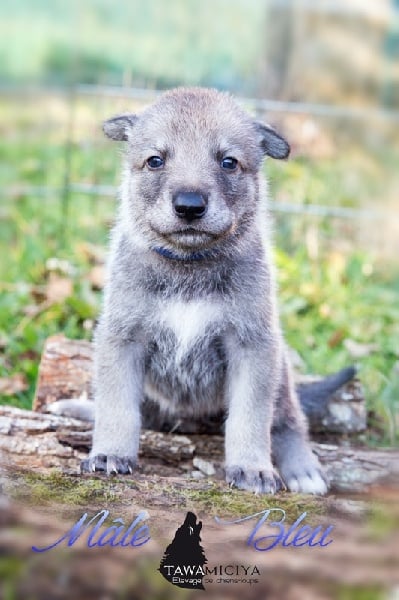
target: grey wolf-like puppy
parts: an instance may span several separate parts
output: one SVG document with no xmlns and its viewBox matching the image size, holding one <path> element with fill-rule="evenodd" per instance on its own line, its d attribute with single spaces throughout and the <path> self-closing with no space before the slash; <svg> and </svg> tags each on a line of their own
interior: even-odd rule
<svg viewBox="0 0 399 600">
<path fill-rule="evenodd" d="M 168 92 L 140 114 L 123 114 L 104 122 L 104 133 L 111 139 L 126 142 L 118 217 L 114 226 L 102 312 L 95 336 L 95 365 L 94 380 L 95 424 L 91 457 L 83 463 L 83 470 L 125 474 L 133 471 L 138 453 L 143 397 L 159 404 L 165 413 L 196 417 L 226 410 L 225 435 L 225 470 L 227 482 L 241 489 L 272 494 L 284 486 L 293 492 L 324 494 L 328 488 L 327 480 L 309 444 L 306 420 L 295 391 L 277 309 L 274 269 L 270 252 L 269 219 L 266 207 L 266 189 L 261 173 L 263 158 L 285 159 L 290 151 L 287 141 L 271 127 L 256 121 L 227 94 L 211 89 L 183 88 Z"/>
</svg>

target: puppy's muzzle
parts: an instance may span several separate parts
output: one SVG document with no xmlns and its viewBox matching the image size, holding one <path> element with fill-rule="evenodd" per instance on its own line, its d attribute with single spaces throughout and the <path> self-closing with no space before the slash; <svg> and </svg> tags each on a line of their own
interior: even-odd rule
<svg viewBox="0 0 399 600">
<path fill-rule="evenodd" d="M 175 213 L 179 218 L 184 219 L 189 222 L 203 217 L 206 213 L 208 201 L 207 196 L 198 192 L 178 192 L 173 197 L 172 201 Z"/>
</svg>

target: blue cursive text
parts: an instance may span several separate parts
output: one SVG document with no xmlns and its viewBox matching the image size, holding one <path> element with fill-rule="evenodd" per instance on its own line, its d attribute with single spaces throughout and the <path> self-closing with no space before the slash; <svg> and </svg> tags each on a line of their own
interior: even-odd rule
<svg viewBox="0 0 399 600">
<path fill-rule="evenodd" d="M 32 550 L 36 552 L 44 552 L 54 548 L 63 542 L 67 542 L 67 546 L 72 546 L 84 533 L 88 532 L 87 543 L 88 548 L 108 546 L 115 547 L 138 547 L 144 545 L 150 540 L 149 529 L 147 524 L 143 523 L 147 516 L 144 511 L 140 512 L 127 528 L 122 518 L 117 518 L 112 521 L 113 524 L 102 531 L 100 530 L 109 515 L 109 511 L 104 509 L 87 521 L 88 514 L 86 513 L 73 525 L 71 529 L 56 541 L 48 546 L 42 547 L 32 546 Z"/>
<path fill-rule="evenodd" d="M 306 511 L 290 526 L 285 523 L 286 512 L 280 508 L 272 508 L 232 521 L 224 521 L 217 517 L 214 518 L 220 525 L 228 525 L 240 523 L 258 517 L 260 517 L 247 539 L 247 545 L 252 547 L 258 551 L 268 551 L 279 545 L 283 547 L 301 547 L 306 545 L 310 547 L 326 547 L 334 541 L 329 536 L 333 528 L 332 524 L 326 527 L 318 526 L 313 528 L 309 525 L 304 525 L 303 523 L 307 515 Z M 277 531 L 267 535 L 260 535 L 262 526 L 267 522 L 269 526 Z M 269 517 L 276 517 L 280 517 L 278 520 L 268 521 Z"/>
</svg>

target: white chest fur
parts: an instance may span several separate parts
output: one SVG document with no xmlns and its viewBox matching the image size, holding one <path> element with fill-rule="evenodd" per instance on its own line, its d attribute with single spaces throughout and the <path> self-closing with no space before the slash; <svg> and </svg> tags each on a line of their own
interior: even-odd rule
<svg viewBox="0 0 399 600">
<path fill-rule="evenodd" d="M 209 301 L 191 301 L 187 302 L 181 301 L 172 301 L 164 303 L 160 311 L 160 318 L 164 326 L 172 330 L 176 338 L 178 346 L 177 352 L 180 356 L 186 352 L 204 333 L 208 326 L 219 319 L 220 311 L 220 307 Z"/>
</svg>

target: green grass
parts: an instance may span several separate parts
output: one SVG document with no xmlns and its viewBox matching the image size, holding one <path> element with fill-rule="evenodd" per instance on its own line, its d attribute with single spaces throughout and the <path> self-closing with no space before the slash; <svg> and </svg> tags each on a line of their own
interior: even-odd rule
<svg viewBox="0 0 399 600">
<path fill-rule="evenodd" d="M 29 389 L 12 397 L 4 396 L 0 400 L 26 407 L 31 405 L 40 355 L 46 336 L 61 332 L 72 338 L 89 338 L 92 332 L 86 326 L 97 317 L 101 298 L 87 279 L 93 263 L 84 244 L 90 243 L 102 248 L 106 246 L 109 228 L 115 209 L 113 198 L 70 194 L 67 203 L 63 192 L 66 158 L 65 145 L 67 108 L 61 98 L 44 97 L 36 104 L 25 99 L 0 103 L 0 112 L 6 124 L 0 143 L 0 185 L 39 185 L 50 191 L 46 196 L 22 193 L 2 198 L 0 209 L 0 248 L 3 258 L 0 262 L 0 378 L 21 372 L 27 377 Z M 355 233 L 360 228 L 358 223 L 293 215 L 278 215 L 275 226 L 282 320 L 288 341 L 301 355 L 309 372 L 324 374 L 353 363 L 343 341 L 348 338 L 362 344 L 376 344 L 377 350 L 358 361 L 369 407 L 381 423 L 382 435 L 369 434 L 371 442 L 394 443 L 398 441 L 397 418 L 399 399 L 397 364 L 399 357 L 399 269 L 385 260 L 381 261 L 367 244 L 367 231 L 357 244 Z M 350 155 L 318 160 L 299 156 L 286 163 L 268 163 L 272 195 L 275 199 L 301 204 L 314 203 L 347 206 L 370 206 L 376 197 L 392 196 L 398 180 L 395 152 L 383 148 L 368 154 L 352 148 Z M 111 185 L 117 182 L 119 171 L 119 152 L 117 146 L 102 139 L 98 124 L 104 117 L 119 111 L 114 100 L 77 99 L 72 144 L 70 148 L 70 181 Z M 53 257 L 69 261 L 72 270 L 73 294 L 64 301 L 47 306 L 42 304 L 45 287 L 49 279 L 46 260 Z M 316 252 L 311 240 L 316 234 Z M 362 227 L 371 227 L 373 223 L 365 222 Z"/>
<path fill-rule="evenodd" d="M 110 0 L 91 0 L 84 3 L 38 0 L 33 4 L 26 0 L 21 0 L 0 7 L 0 57 L 3 67 L 3 80 L 11 82 L 67 82 L 71 79 L 86 83 L 120 83 L 130 77 L 137 84 L 163 87 L 186 83 L 196 83 L 234 88 L 245 85 L 248 90 L 256 88 L 258 56 L 262 49 L 262 32 L 266 16 L 265 3 L 235 0 L 199 3 L 195 0 L 154 0 L 148 3 L 138 0 L 121 1 L 116 7 Z"/>
<path fill-rule="evenodd" d="M 310 372 L 325 374 L 355 362 L 359 369 L 359 375 L 364 385 L 369 408 L 385 421 L 386 441 L 393 442 L 398 432 L 395 423 L 399 407 L 397 376 L 395 365 L 398 359 L 399 307 L 397 300 L 399 292 L 399 274 L 392 278 L 381 272 L 369 273 L 369 257 L 356 253 L 343 258 L 338 268 L 336 263 L 337 255 L 326 256 L 322 263 L 312 263 L 303 251 L 298 251 L 293 257 L 278 251 L 277 258 L 280 275 L 280 296 L 285 333 L 289 343 L 298 350 Z M 343 343 L 346 338 L 365 344 L 375 344 L 376 350 L 363 358 L 353 361 Z"/>
<path fill-rule="evenodd" d="M 332 593 L 337 600 L 386 600 L 387 596 L 386 590 L 381 586 L 369 586 L 338 584 L 333 586 L 329 586 Z"/>
</svg>

